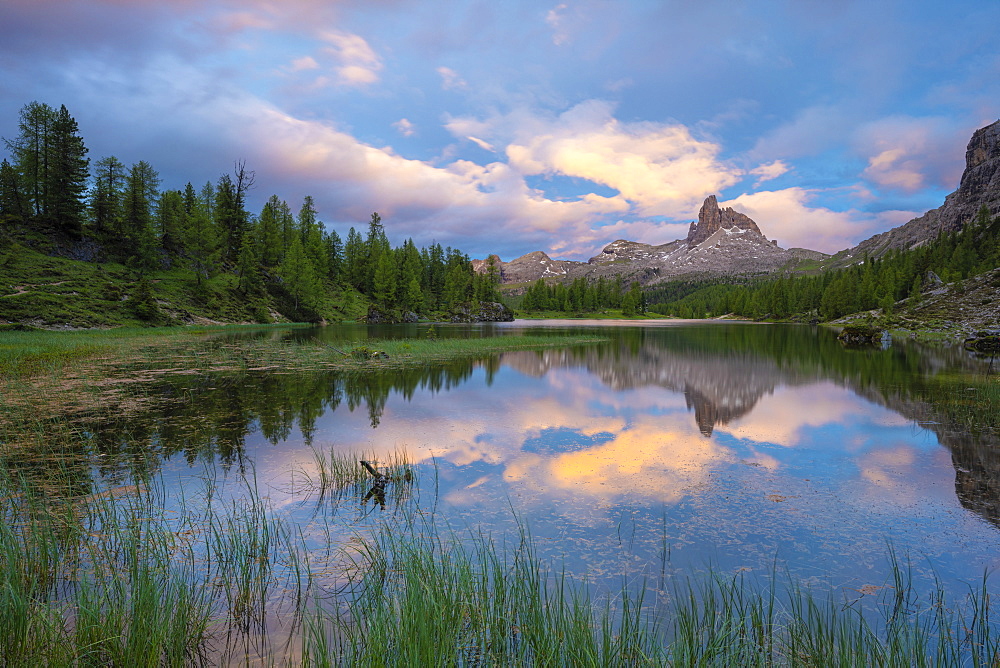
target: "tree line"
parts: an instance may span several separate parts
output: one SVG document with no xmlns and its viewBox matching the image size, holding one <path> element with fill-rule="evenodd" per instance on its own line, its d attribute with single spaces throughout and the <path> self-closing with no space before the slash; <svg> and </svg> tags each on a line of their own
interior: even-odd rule
<svg viewBox="0 0 1000 668">
<path fill-rule="evenodd" d="M 277 303 L 290 318 L 318 320 L 323 302 L 332 298 L 349 301 L 359 294 L 379 308 L 423 312 L 445 309 L 469 300 L 498 300 L 499 271 L 494 266 L 482 275 L 475 273 L 467 254 L 436 243 L 418 249 L 411 238 L 392 248 L 379 213 L 372 213 L 366 235 L 351 227 L 345 239 L 319 221 L 314 199 L 307 195 L 296 211 L 278 195 L 272 195 L 258 213 L 248 210 L 247 193 L 256 186 L 255 173 L 238 160 L 233 171 L 197 187 L 189 182 L 180 188 L 164 188 L 157 170 L 145 160 L 127 166 L 113 155 L 91 162 L 77 123 L 64 105 L 57 109 L 34 101 L 20 110 L 17 136 L 2 141 L 10 156 L 0 160 L 0 235 L 9 237 L 13 229 L 41 232 L 77 243 L 91 239 L 101 248 L 93 259 L 118 261 L 134 268 L 141 281 L 154 271 L 185 269 L 197 288 L 221 274 L 229 277 L 244 298 L 261 304 Z"/>
<path fill-rule="evenodd" d="M 891 316 L 897 302 L 904 299 L 920 300 L 934 273 L 944 282 L 960 280 L 1000 266 L 1000 216 L 992 217 L 984 204 L 972 220 L 957 231 L 942 231 L 936 239 L 917 248 L 907 250 L 893 249 L 878 258 L 864 257 L 849 267 L 812 276 L 781 276 L 773 278 L 719 283 L 676 282 L 660 289 L 653 295 L 661 298 L 649 307 L 652 312 L 686 318 L 701 318 L 731 313 L 756 319 L 769 318 L 782 319 L 801 315 L 827 320 L 862 311 L 881 309 L 884 316 Z"/>
<path fill-rule="evenodd" d="M 582 277 L 575 279 L 568 286 L 564 283 L 546 283 L 543 279 L 539 279 L 526 290 L 520 303 L 520 309 L 527 312 L 558 311 L 574 313 L 594 313 L 608 308 L 621 309 L 624 316 L 629 317 L 644 313 L 646 309 L 646 298 L 638 282 L 632 282 L 628 290 L 624 290 L 624 280 L 620 275 L 611 280 L 599 277 L 597 281 L 591 282 Z"/>
</svg>

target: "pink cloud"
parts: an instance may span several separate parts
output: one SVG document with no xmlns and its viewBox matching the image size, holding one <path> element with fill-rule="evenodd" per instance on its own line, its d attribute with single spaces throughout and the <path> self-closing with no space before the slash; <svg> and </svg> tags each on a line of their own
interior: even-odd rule
<svg viewBox="0 0 1000 668">
<path fill-rule="evenodd" d="M 871 182 L 885 189 L 913 193 L 931 187 L 951 189 L 956 188 L 964 166 L 964 149 L 972 130 L 941 117 L 924 117 L 892 116 L 865 124 L 855 134 L 854 142 L 857 152 L 869 162 L 862 175 Z"/>
</svg>

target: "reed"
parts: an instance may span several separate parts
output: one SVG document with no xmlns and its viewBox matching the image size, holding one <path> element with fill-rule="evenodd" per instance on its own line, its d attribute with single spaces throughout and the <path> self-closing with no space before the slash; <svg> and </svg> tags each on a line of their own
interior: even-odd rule
<svg viewBox="0 0 1000 668">
<path fill-rule="evenodd" d="M 761 578 L 715 573 L 695 578 L 675 578 L 663 603 L 641 582 L 599 590 L 542 561 L 526 524 L 508 537 L 451 528 L 435 511 L 420 509 L 415 495 L 379 520 L 355 523 L 334 513 L 322 516 L 334 545 L 310 546 L 261 493 L 252 470 L 224 482 L 210 469 L 192 493 L 171 498 L 156 475 L 96 491 L 81 490 L 68 464 L 42 479 L 26 478 L 0 466 L 0 655 L 10 665 L 185 665 L 258 660 L 264 663 L 300 662 L 305 665 L 606 666 L 688 665 L 711 666 L 996 666 L 1000 660 L 1000 644 L 988 577 L 970 585 L 964 595 L 949 598 L 942 583 L 918 593 L 907 562 L 889 550 L 891 573 L 883 586 L 831 592 L 802 586 L 789 575 L 773 572 Z M 328 490 L 367 484 L 356 461 L 367 455 L 317 448 L 327 469 Z M 313 572 L 337 572 L 335 589 L 319 587 Z M 401 453 L 381 464 L 403 472 L 411 466 Z"/>
</svg>

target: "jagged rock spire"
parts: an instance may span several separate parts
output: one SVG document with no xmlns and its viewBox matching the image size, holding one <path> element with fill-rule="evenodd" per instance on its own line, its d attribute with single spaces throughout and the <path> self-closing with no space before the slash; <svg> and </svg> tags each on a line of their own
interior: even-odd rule
<svg viewBox="0 0 1000 668">
<path fill-rule="evenodd" d="M 710 195 L 705 200 L 699 212 L 698 221 L 691 224 L 687 238 L 688 245 L 696 245 L 707 239 L 719 229 L 736 227 L 755 232 L 763 237 L 764 236 L 755 222 L 747 216 L 729 207 L 720 209 L 715 195 Z"/>
</svg>

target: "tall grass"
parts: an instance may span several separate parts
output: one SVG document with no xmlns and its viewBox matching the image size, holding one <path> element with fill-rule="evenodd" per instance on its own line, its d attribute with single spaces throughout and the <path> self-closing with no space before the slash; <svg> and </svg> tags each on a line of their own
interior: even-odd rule
<svg viewBox="0 0 1000 668">
<path fill-rule="evenodd" d="M 716 573 L 695 580 L 678 577 L 655 597 L 642 582 L 600 590 L 542 562 L 526 525 L 507 538 L 451 528 L 437 514 L 420 508 L 414 497 L 377 522 L 354 523 L 333 512 L 322 515 L 330 545 L 308 544 L 261 492 L 251 471 L 221 485 L 211 470 L 192 490 L 171 498 L 156 477 L 87 493 L 55 477 L 33 481 L 5 468 L 0 475 L 0 655 L 8 665 L 182 665 L 250 662 L 361 666 L 453 665 L 458 666 L 996 666 L 1000 660 L 1000 646 L 988 579 L 969 586 L 965 595 L 949 599 L 942 584 L 919 593 L 911 581 L 908 565 L 890 551 L 891 575 L 882 586 L 832 592 L 807 588 L 776 572 L 759 580 Z M 365 455 L 322 452 L 330 492 L 348 484 L 357 503 L 370 475 L 356 463 Z M 408 466 L 402 454 L 389 463 Z"/>
</svg>

